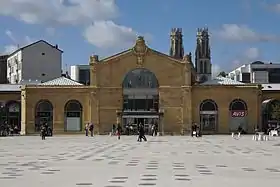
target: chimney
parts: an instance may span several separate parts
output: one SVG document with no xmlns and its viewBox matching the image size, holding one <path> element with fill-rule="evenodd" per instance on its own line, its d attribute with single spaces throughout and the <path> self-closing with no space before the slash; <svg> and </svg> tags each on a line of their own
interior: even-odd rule
<svg viewBox="0 0 280 187">
<path fill-rule="evenodd" d="M 55 48 L 58 49 L 58 45 L 56 43 Z"/>
</svg>

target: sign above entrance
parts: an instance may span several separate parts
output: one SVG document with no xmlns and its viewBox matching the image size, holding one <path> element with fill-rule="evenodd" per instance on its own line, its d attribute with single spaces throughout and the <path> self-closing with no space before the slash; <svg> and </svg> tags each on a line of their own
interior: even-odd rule
<svg viewBox="0 0 280 187">
<path fill-rule="evenodd" d="M 231 117 L 243 117 L 247 116 L 247 111 L 231 111 Z"/>
</svg>

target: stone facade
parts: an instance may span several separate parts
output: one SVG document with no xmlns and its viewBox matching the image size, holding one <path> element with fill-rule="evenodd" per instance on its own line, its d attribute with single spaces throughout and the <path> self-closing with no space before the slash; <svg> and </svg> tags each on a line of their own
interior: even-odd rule
<svg viewBox="0 0 280 187">
<path fill-rule="evenodd" d="M 200 105 L 205 100 L 212 100 L 216 102 L 217 106 L 217 126 L 215 130 L 203 131 L 206 133 L 229 133 L 229 117 L 231 116 L 229 108 L 231 102 L 236 99 L 240 99 L 246 103 L 247 132 L 253 132 L 255 125 L 260 123 L 262 94 L 261 88 L 256 85 L 200 85 L 195 83 L 196 74 L 192 63 L 188 61 L 188 56 L 182 60 L 176 59 L 149 48 L 145 44 L 143 38 L 138 38 L 134 47 L 123 52 L 99 61 L 97 56 L 90 56 L 91 78 L 91 86 L 64 86 L 30 85 L 22 87 L 21 100 L 21 126 L 22 134 L 28 134 L 36 132 L 34 127 L 36 115 L 36 108 L 39 101 L 48 101 L 52 104 L 53 110 L 53 127 L 54 133 L 67 133 L 65 130 L 65 107 L 68 101 L 78 101 L 82 107 L 81 123 L 82 127 L 78 133 L 83 131 L 85 124 L 91 122 L 95 125 L 95 132 L 101 134 L 110 132 L 113 124 L 119 123 L 121 121 L 120 117 L 117 113 L 123 109 L 123 90 L 122 83 L 127 73 L 134 69 L 141 68 L 147 69 L 154 73 L 159 83 L 159 109 L 163 112 L 163 116 L 160 122 L 161 131 L 178 134 L 185 130 L 189 130 L 193 122 L 200 123 Z"/>
</svg>

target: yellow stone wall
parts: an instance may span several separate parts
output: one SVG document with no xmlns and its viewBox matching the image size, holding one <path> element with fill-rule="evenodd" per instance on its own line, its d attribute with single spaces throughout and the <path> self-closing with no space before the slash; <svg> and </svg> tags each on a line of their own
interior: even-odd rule
<svg viewBox="0 0 280 187">
<path fill-rule="evenodd" d="M 113 123 L 116 123 L 116 111 L 122 110 L 122 84 L 126 74 L 131 71 L 138 68 L 144 68 L 149 70 L 154 73 L 158 80 L 159 84 L 159 96 L 160 100 L 159 107 L 164 110 L 164 117 L 163 122 L 165 131 L 170 132 L 175 131 L 179 133 L 184 124 L 184 116 L 183 97 L 183 91 L 182 86 L 191 85 L 191 73 L 193 70 L 191 64 L 186 63 L 176 60 L 152 50 L 148 50 L 141 65 L 137 64 L 137 56 L 132 51 L 128 51 L 121 55 L 106 59 L 101 62 L 91 62 L 91 72 L 95 74 L 91 76 L 92 86 L 98 87 L 98 95 L 100 107 L 100 126 L 102 127 L 102 131 L 110 131 Z"/>
<path fill-rule="evenodd" d="M 194 86 L 192 90 L 192 113 L 194 122 L 199 122 L 200 120 L 199 112 L 200 108 L 200 104 L 204 101 L 202 100 L 210 99 L 214 100 L 218 106 L 218 133 L 229 133 L 229 126 L 228 128 L 230 114 L 229 107 L 231 102 L 235 99 L 242 99 L 247 104 L 248 114 L 247 114 L 249 125 L 249 129 L 248 127 L 249 132 L 253 132 L 254 126 L 260 122 L 260 102 L 258 94 L 260 89 L 256 86 L 243 86 L 239 87 L 233 86 Z"/>
<path fill-rule="evenodd" d="M 4 102 L 15 101 L 20 101 L 21 97 L 21 92 L 0 92 L 0 101 L 6 101 Z"/>
<path fill-rule="evenodd" d="M 34 133 L 35 127 L 35 109 L 38 102 L 42 100 L 47 100 L 51 102 L 53 106 L 53 123 L 54 133 L 60 133 L 64 132 L 64 108 L 67 102 L 71 100 L 75 100 L 79 101 L 83 108 L 83 116 L 82 114 L 83 128 L 85 123 L 92 122 L 98 124 L 98 110 L 96 96 L 96 90 L 92 88 L 81 86 L 75 87 L 71 87 L 63 86 L 65 87 L 37 86 L 27 86 L 22 89 L 21 101 L 22 105 L 21 115 L 22 117 L 22 126 L 26 128 L 22 130 L 22 134 L 30 133 Z"/>
<path fill-rule="evenodd" d="M 275 99 L 280 100 L 280 91 L 262 91 L 262 99 L 263 101 L 269 99 Z"/>
<path fill-rule="evenodd" d="M 35 108 L 37 103 L 41 100 L 48 100 L 53 104 L 54 110 L 54 133 L 64 133 L 64 106 L 70 100 L 78 100 L 83 107 L 83 124 L 90 122 L 94 122 L 96 133 L 102 133 L 111 131 L 112 125 L 118 122 L 117 117 L 117 111 L 121 111 L 123 102 L 122 89 L 122 83 L 127 73 L 137 68 L 145 68 L 154 73 L 158 80 L 159 84 L 159 107 L 164 113 L 162 124 L 165 132 L 172 132 L 179 133 L 184 129 L 190 129 L 191 124 L 195 122 L 199 123 L 200 118 L 199 113 L 199 108 L 202 101 L 208 99 L 212 99 L 217 103 L 219 110 L 218 133 L 228 133 L 229 129 L 228 125 L 230 116 L 229 107 L 230 102 L 236 99 L 241 99 L 245 101 L 248 107 L 248 114 L 249 130 L 252 131 L 254 126 L 260 122 L 260 110 L 261 102 L 264 98 L 275 97 L 280 98 L 280 93 L 261 93 L 260 88 L 255 85 L 249 86 L 209 86 L 193 85 L 195 74 L 193 66 L 185 59 L 180 61 L 158 52 L 151 49 L 143 50 L 142 46 L 135 48 L 142 53 L 136 53 L 131 49 L 99 61 L 97 56 L 90 57 L 91 86 L 27 86 L 23 87 L 21 95 L 22 109 L 22 124 L 23 130 L 22 134 L 34 132 Z"/>
</svg>

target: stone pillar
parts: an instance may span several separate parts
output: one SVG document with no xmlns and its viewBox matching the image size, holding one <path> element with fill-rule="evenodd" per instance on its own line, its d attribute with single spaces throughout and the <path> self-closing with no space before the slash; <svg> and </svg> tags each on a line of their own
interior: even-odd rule
<svg viewBox="0 0 280 187">
<path fill-rule="evenodd" d="M 94 55 L 90 56 L 90 63 L 89 61 L 90 69 L 90 85 L 93 86 L 98 86 L 97 73 L 96 68 L 97 70 L 97 64 L 99 61 L 98 55 Z"/>
<path fill-rule="evenodd" d="M 191 86 L 184 86 L 183 88 L 182 86 L 183 103 L 182 102 L 183 114 L 183 125 L 182 127 L 184 130 L 186 134 L 186 130 L 190 130 L 192 123 L 192 99 Z"/>
<path fill-rule="evenodd" d="M 25 95 L 26 93 L 27 92 L 23 91 L 21 93 L 21 130 L 20 134 L 22 135 L 26 135 L 26 116 L 27 118 L 26 114 L 27 116 L 26 105 L 26 99 Z"/>
</svg>

